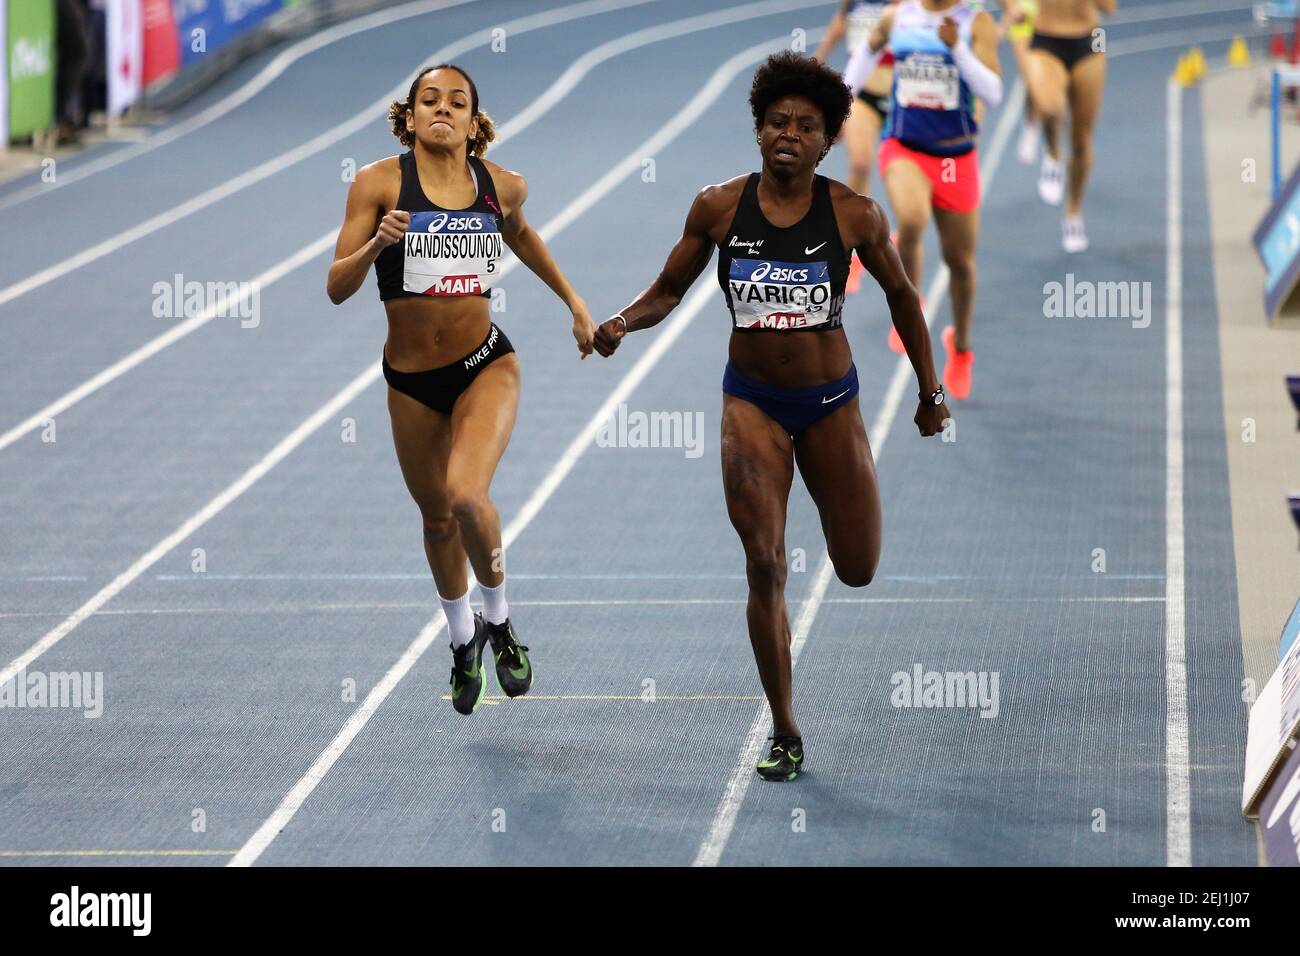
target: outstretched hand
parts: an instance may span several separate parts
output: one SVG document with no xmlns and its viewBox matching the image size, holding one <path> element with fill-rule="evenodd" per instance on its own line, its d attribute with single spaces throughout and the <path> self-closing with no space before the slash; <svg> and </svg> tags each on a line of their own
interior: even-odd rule
<svg viewBox="0 0 1300 956">
<path fill-rule="evenodd" d="M 627 333 L 625 320 L 620 317 L 616 317 L 605 321 L 597 328 L 594 339 L 594 347 L 596 352 L 602 356 L 607 357 L 611 356 Z"/>
</svg>

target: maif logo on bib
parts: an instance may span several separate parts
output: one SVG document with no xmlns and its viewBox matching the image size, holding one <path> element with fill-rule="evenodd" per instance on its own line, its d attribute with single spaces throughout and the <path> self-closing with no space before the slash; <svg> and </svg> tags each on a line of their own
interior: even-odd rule
<svg viewBox="0 0 1300 956">
<path fill-rule="evenodd" d="M 473 211 L 414 212 L 404 239 L 404 260 L 403 287 L 405 291 L 435 296 L 456 296 L 481 294 L 490 288 L 503 252 L 503 244 L 495 214 Z"/>
<path fill-rule="evenodd" d="M 732 260 L 728 281 L 736 327 L 762 329 L 791 329 L 823 324 L 831 320 L 831 283 L 828 265 L 825 261 L 795 263 L 737 258 Z"/>
</svg>

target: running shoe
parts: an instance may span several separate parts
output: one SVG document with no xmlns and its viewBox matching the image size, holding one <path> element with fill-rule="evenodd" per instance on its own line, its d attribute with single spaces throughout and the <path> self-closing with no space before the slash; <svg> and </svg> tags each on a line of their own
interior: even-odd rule
<svg viewBox="0 0 1300 956">
<path fill-rule="evenodd" d="M 860 287 L 862 276 L 865 270 L 857 256 L 856 252 L 851 253 L 849 274 L 846 282 L 845 291 L 850 294 L 858 292 Z"/>
<path fill-rule="evenodd" d="M 973 350 L 958 351 L 955 346 L 955 327 L 949 326 L 943 332 L 942 339 L 947 357 L 943 374 L 943 383 L 945 392 L 948 397 L 961 400 L 968 398 L 971 388 L 971 367 L 974 363 L 975 357 Z"/>
<path fill-rule="evenodd" d="M 1064 194 L 1064 166 L 1059 160 L 1055 160 L 1049 155 L 1045 154 L 1041 163 L 1038 181 L 1038 190 L 1041 200 L 1049 205 L 1056 206 L 1061 204 Z"/>
<path fill-rule="evenodd" d="M 1020 163 L 1026 165 L 1032 165 L 1038 157 L 1038 152 L 1041 134 L 1041 127 L 1036 123 L 1022 123 L 1017 148 L 1017 157 Z"/>
<path fill-rule="evenodd" d="M 451 693 L 453 705 L 457 712 L 466 715 L 473 713 L 481 703 L 486 686 L 482 666 L 482 652 L 488 640 L 488 634 L 480 615 L 476 614 L 474 635 L 472 639 L 459 647 L 452 646 L 453 666 L 451 677 Z"/>
<path fill-rule="evenodd" d="M 791 781 L 803 770 L 804 754 L 801 737 L 789 735 L 775 735 L 770 739 L 774 742 L 768 756 L 757 763 L 756 768 L 758 774 L 766 780 L 777 781 Z"/>
<path fill-rule="evenodd" d="M 1084 252 L 1089 248 L 1089 242 L 1084 227 L 1082 217 L 1067 217 L 1062 220 L 1062 242 L 1064 251 L 1071 254 Z"/>
<path fill-rule="evenodd" d="M 531 687 L 533 676 L 530 662 L 525 652 L 529 649 L 519 643 L 509 619 L 499 625 L 482 621 L 481 614 L 476 616 L 485 627 L 495 660 L 495 666 L 498 685 L 505 695 L 512 698 L 525 694 Z"/>
</svg>

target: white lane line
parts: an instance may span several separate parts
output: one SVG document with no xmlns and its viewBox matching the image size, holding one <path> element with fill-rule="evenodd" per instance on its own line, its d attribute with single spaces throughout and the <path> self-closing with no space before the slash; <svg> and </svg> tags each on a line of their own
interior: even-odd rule
<svg viewBox="0 0 1300 956">
<path fill-rule="evenodd" d="M 155 354 L 219 316 L 236 315 L 253 289 L 261 291 L 332 247 L 337 237 L 337 229 L 331 229 L 312 242 L 257 276 L 228 304 L 224 296 L 204 311 L 151 340 L 0 435 L 0 450 L 4 449 L 94 392 L 131 370 Z M 501 127 L 494 145 L 499 147 L 529 126 L 574 88 L 581 77 L 603 62 L 643 45 L 692 32 L 698 32 L 731 22 L 804 7 L 824 5 L 824 0 L 809 2 L 770 0 L 766 2 L 746 4 L 705 15 L 688 18 L 636 31 L 606 43 L 586 54 L 567 69 L 533 104 Z M 567 210 L 568 219 L 552 221 L 557 233 L 588 209 L 588 205 Z M 628 173 L 625 163 L 610 170 L 606 178 L 615 183 Z M 453 58 L 446 53 L 450 47 L 436 53 L 433 60 Z M 512 255 L 503 261 L 503 267 L 513 259 Z"/>
<path fill-rule="evenodd" d="M 187 583 L 275 581 L 412 581 L 428 584 L 428 573 L 300 573 L 218 574 L 217 573 L 156 574 L 152 580 Z M 653 573 L 635 574 L 567 573 L 511 573 L 511 581 L 532 580 L 616 580 L 639 581 L 675 580 L 747 580 L 744 574 L 669 574 Z M 954 575 L 932 576 L 904 575 L 876 575 L 875 582 L 895 582 L 907 584 L 935 585 L 957 581 L 1002 581 L 1006 582 L 1051 581 L 1067 585 L 1077 580 L 1077 575 Z M 86 576 L 0 576 L 0 581 L 38 582 L 43 581 L 86 581 Z M 1108 572 L 1097 586 L 1119 581 L 1144 580 L 1164 580 L 1164 575 L 1122 575 Z"/>
<path fill-rule="evenodd" d="M 237 607 L 233 606 L 178 608 L 119 608 L 98 610 L 98 616 L 139 616 L 237 614 L 292 614 L 339 612 L 428 610 L 428 600 L 404 602 L 351 602 Z M 882 597 L 868 598 L 836 597 L 823 599 L 822 604 L 994 604 L 1027 603 L 1164 603 L 1166 598 L 1162 596 L 1099 597 L 1035 597 L 969 598 Z M 716 605 L 746 605 L 747 598 L 664 598 L 520 600 L 511 598 L 510 606 L 536 607 L 559 606 L 570 607 Z M 0 619 L 23 619 L 57 617 L 56 612 L 16 611 L 0 613 Z"/>
<path fill-rule="evenodd" d="M 327 747 L 228 865 L 251 866 L 289 822 L 379 707 L 441 631 L 446 619 L 440 615 L 431 620 L 366 698 Z M 507 550 L 529 524 L 595 438 L 603 423 L 640 383 L 696 315 L 711 300 L 716 290 L 709 281 L 694 290 L 677 312 L 565 450 L 503 533 L 503 547 Z M 703 114 L 724 91 L 736 75 L 789 40 L 785 35 L 740 51 L 722 64 L 685 108 L 648 141 L 632 151 L 617 168 L 639 169 L 641 157 L 656 154 L 647 146 L 655 142 L 660 150 Z M 583 208 L 588 208 L 596 201 L 593 197 Z M 609 180 L 607 175 L 593 189 Z M 562 212 L 557 219 L 569 221 Z"/>
<path fill-rule="evenodd" d="M 295 62 L 327 46 L 351 36 L 409 18 L 479 1 L 475 0 L 417 0 L 412 2 L 343 22 L 302 39 L 282 52 L 245 84 L 219 101 L 186 119 L 164 128 L 133 145 L 115 150 L 105 156 L 76 166 L 59 174 L 54 182 L 33 184 L 0 196 L 0 210 L 14 206 L 31 198 L 46 195 L 58 189 L 129 161 L 191 134 L 247 102 L 277 79 Z"/>
<path fill-rule="evenodd" d="M 404 96 L 415 77 L 413 73 L 388 94 L 342 123 L 192 198 L 87 248 L 0 290 L 0 306 L 60 278 L 129 244 L 154 233 L 268 178 L 325 149 L 342 139 L 376 123 L 393 100 Z M 654 0 L 586 0 L 578 3 L 507 22 L 498 27 L 512 36 L 582 18 L 650 2 Z M 485 27 L 431 53 L 426 62 L 447 61 L 491 41 L 491 31 Z"/>
<path fill-rule="evenodd" d="M 770 709 L 765 701 L 755 716 L 713 817 L 709 830 L 697 850 L 692 866 L 717 866 L 720 860 L 755 772 L 754 765 L 760 754 L 770 723 Z M 877 462 L 886 439 L 895 420 L 912 370 L 906 355 L 899 357 L 887 393 L 869 431 L 868 438 Z M 981 182 L 987 185 L 998 167 L 1013 129 L 1023 111 L 1025 88 L 1018 77 L 1002 109 L 988 153 L 981 165 Z M 804 602 L 792 638 L 791 652 L 792 666 L 796 664 L 823 599 L 833 571 L 828 551 L 824 552 L 808 597 Z M 950 273 L 946 266 L 941 266 L 927 291 L 925 318 L 928 326 L 946 294 Z"/>
<path fill-rule="evenodd" d="M 1166 616 L 1165 638 L 1166 666 L 1167 866 L 1191 866 L 1189 739 L 1185 635 L 1184 570 L 1185 552 L 1184 523 L 1183 374 L 1182 351 L 1182 89 L 1172 77 L 1167 83 L 1167 129 L 1166 404 Z"/>
</svg>

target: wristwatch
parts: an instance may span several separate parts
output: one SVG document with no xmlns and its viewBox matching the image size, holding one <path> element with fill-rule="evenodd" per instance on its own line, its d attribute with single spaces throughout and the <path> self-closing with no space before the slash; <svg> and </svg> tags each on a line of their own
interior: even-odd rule
<svg viewBox="0 0 1300 956">
<path fill-rule="evenodd" d="M 934 392 L 927 394 L 923 392 L 919 394 L 919 399 L 921 404 L 926 405 L 938 406 L 944 403 L 945 397 L 943 386 L 941 384 Z"/>
</svg>

